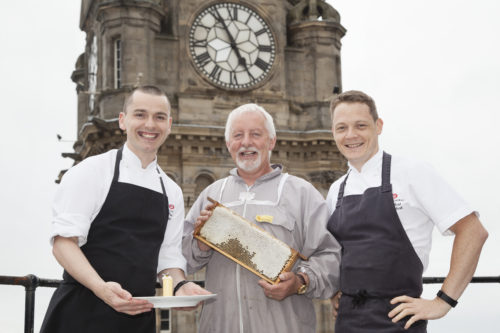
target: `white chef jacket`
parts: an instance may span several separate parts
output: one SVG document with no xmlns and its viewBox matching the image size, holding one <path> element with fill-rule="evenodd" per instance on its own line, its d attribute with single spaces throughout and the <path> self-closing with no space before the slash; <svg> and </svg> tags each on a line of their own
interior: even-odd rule
<svg viewBox="0 0 500 333">
<path fill-rule="evenodd" d="M 391 180 L 395 208 L 404 229 L 418 256 L 422 262 L 425 271 L 427 267 L 432 243 L 432 230 L 435 225 L 443 235 L 453 235 L 449 228 L 462 218 L 474 212 L 460 195 L 429 165 L 423 162 L 392 155 L 391 166 Z M 361 173 L 349 163 L 349 175 L 344 192 L 344 196 L 362 194 L 366 189 L 381 186 L 381 175 L 383 151 L 379 150 L 374 156 L 363 165 Z M 331 215 L 335 209 L 340 185 L 345 180 L 345 175 L 332 184 L 327 195 L 327 204 Z"/>
<path fill-rule="evenodd" d="M 117 150 L 113 149 L 103 154 L 87 158 L 66 172 L 56 192 L 53 204 L 53 216 L 50 242 L 53 243 L 54 236 L 71 237 L 78 237 L 78 243 L 81 248 L 87 241 L 87 237 L 90 226 L 102 207 L 109 191 L 113 177 Z M 164 173 L 158 165 L 169 202 L 169 218 L 163 242 L 160 249 L 157 272 L 169 268 L 180 268 L 186 271 L 186 262 L 182 254 L 182 236 L 184 220 L 184 210 L 183 193 L 179 186 Z M 124 145 L 120 169 L 119 182 L 131 184 L 150 189 L 163 194 L 158 172 L 156 159 L 143 169 L 140 160 L 128 147 Z"/>
</svg>

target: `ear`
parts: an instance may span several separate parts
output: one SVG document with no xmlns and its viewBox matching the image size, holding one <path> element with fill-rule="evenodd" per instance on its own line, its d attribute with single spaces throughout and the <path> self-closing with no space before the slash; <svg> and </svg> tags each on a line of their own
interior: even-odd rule
<svg viewBox="0 0 500 333">
<path fill-rule="evenodd" d="M 170 116 L 169 115 L 168 128 L 169 133 L 171 131 L 172 121 L 173 123 L 173 118 Z"/>
<path fill-rule="evenodd" d="M 123 129 L 121 130 L 126 131 L 126 127 L 124 122 L 125 114 L 122 112 L 120 112 L 119 117 L 119 125 L 120 129 Z"/>
<path fill-rule="evenodd" d="M 273 139 L 270 139 L 270 149 L 268 150 L 272 151 L 274 149 L 277 139 L 275 136 Z"/>
<path fill-rule="evenodd" d="M 383 120 L 380 118 L 378 118 L 376 122 L 377 135 L 378 134 L 379 136 L 382 132 L 383 126 Z"/>
</svg>

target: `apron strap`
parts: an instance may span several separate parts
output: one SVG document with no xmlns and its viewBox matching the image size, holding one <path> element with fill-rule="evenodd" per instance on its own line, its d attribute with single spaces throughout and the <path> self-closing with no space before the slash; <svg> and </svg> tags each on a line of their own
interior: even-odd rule
<svg viewBox="0 0 500 333">
<path fill-rule="evenodd" d="M 113 180 L 112 181 L 116 183 L 117 181 L 118 183 L 119 175 L 119 168 L 122 157 L 123 145 L 122 147 L 118 149 L 116 157 L 114 172 Z"/>
<path fill-rule="evenodd" d="M 164 214 L 167 218 L 167 222 L 168 221 L 169 211 L 169 202 L 168 197 L 166 194 L 166 192 L 163 180 L 160 172 L 158 166 L 156 168 L 157 173 L 158 173 L 163 195 L 167 209 L 167 212 L 165 212 L 165 205 L 163 206 L 163 210 Z"/>
<path fill-rule="evenodd" d="M 383 152 L 382 174 L 382 187 L 381 191 L 384 192 L 392 192 L 392 186 L 390 181 L 391 167 L 391 155 L 386 153 L 387 152 Z"/>
<path fill-rule="evenodd" d="M 351 170 L 349 170 L 344 180 L 341 184 L 341 185 L 339 189 L 336 205 L 336 208 L 339 208 L 341 205 L 343 199 L 345 187 L 346 186 L 346 182 L 349 176 Z"/>
<path fill-rule="evenodd" d="M 122 158 L 123 146 L 122 147 L 118 149 L 115 164 L 114 171 L 113 182 L 118 182 L 119 176 L 120 171 L 119 170 L 120 162 Z M 156 166 L 156 170 L 159 176 L 159 178 L 162 190 L 163 196 L 164 197 L 167 209 L 168 211 L 169 204 L 168 195 L 167 197 L 165 187 L 158 166 Z M 163 208 L 165 216 L 169 217 L 168 216 L 168 212 L 169 211 L 165 212 L 165 208 Z"/>
<path fill-rule="evenodd" d="M 391 167 L 391 155 L 383 151 L 382 174 L 382 181 L 381 192 L 392 192 L 392 186 L 390 181 Z M 350 169 L 344 180 L 341 184 L 339 190 L 336 204 L 336 208 L 340 208 L 344 194 L 346 183 L 351 170 Z"/>
</svg>

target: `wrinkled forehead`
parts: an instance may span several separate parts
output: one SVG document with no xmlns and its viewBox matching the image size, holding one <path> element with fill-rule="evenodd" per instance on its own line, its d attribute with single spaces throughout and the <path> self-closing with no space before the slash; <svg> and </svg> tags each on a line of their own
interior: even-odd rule
<svg viewBox="0 0 500 333">
<path fill-rule="evenodd" d="M 234 117 L 231 124 L 231 132 L 242 130 L 262 130 L 268 132 L 266 125 L 266 120 L 264 115 L 260 111 L 256 110 L 247 110 L 249 111 L 244 111 Z"/>
</svg>

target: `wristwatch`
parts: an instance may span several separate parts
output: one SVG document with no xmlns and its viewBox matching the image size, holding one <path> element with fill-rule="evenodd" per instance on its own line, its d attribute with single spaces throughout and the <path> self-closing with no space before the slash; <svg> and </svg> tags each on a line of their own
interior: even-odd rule
<svg viewBox="0 0 500 333">
<path fill-rule="evenodd" d="M 296 274 L 299 279 L 301 282 L 302 283 L 300 287 L 298 288 L 297 293 L 297 294 L 301 295 L 306 293 L 308 286 L 306 282 L 306 280 L 302 272 L 297 272 Z"/>
</svg>

